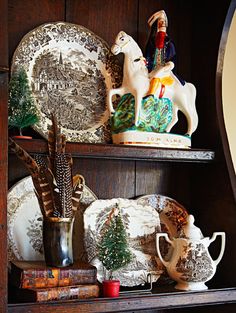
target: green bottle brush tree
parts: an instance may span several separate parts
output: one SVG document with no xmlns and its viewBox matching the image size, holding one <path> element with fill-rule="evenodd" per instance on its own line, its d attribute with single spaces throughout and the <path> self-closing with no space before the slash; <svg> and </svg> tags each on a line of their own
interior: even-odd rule
<svg viewBox="0 0 236 313">
<path fill-rule="evenodd" d="M 28 79 L 27 74 L 24 68 L 20 67 L 17 71 L 13 72 L 9 84 L 9 90 L 8 113 L 8 119 L 9 127 L 16 127 L 19 131 L 20 136 L 22 136 L 22 129 L 33 125 L 38 122 L 39 119 L 37 114 L 37 110 L 32 93 L 30 88 Z"/>
<path fill-rule="evenodd" d="M 124 224 L 123 223 L 120 210 L 117 204 L 109 216 L 108 220 L 106 224 L 107 225 L 103 235 L 98 246 L 98 258 L 102 263 L 104 267 L 110 272 L 109 279 L 112 279 L 112 275 L 113 271 L 117 270 L 125 266 L 131 262 L 132 258 L 132 254 L 129 248 L 127 240 L 127 236 Z"/>
</svg>

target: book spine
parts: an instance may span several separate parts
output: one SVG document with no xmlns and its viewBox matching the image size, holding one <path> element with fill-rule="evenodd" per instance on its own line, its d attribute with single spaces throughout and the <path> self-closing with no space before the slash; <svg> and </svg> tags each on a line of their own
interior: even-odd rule
<svg viewBox="0 0 236 313">
<path fill-rule="evenodd" d="M 31 290 L 33 289 L 23 290 L 24 289 L 20 290 L 23 291 L 24 295 L 22 293 L 22 299 L 27 299 L 27 301 L 41 302 L 48 301 L 64 300 L 79 299 L 85 299 L 97 297 L 99 296 L 99 286 L 97 285 L 77 285 L 79 286 L 58 287 L 54 288 L 42 289 L 37 289 Z M 21 300 L 21 296 L 19 293 L 19 300 Z"/>
<path fill-rule="evenodd" d="M 57 269 L 39 270 L 31 270 L 23 271 L 21 277 L 20 282 L 20 288 L 39 288 L 63 286 L 67 286 L 83 284 L 95 284 L 97 279 L 96 276 L 96 271 L 90 272 L 86 272 L 81 273 L 81 270 L 74 270 L 76 269 L 71 270 L 56 268 Z"/>
<path fill-rule="evenodd" d="M 52 288 L 47 292 L 43 291 L 38 293 L 37 302 L 43 301 L 64 300 L 77 299 L 85 299 L 89 298 L 98 297 L 99 293 L 99 287 L 96 285 L 80 285 L 80 286 L 61 288 L 60 287 L 56 290 Z"/>
</svg>

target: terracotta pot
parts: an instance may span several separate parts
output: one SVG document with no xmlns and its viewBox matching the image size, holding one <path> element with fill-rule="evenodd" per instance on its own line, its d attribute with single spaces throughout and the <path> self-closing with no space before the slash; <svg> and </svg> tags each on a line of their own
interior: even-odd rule
<svg viewBox="0 0 236 313">
<path fill-rule="evenodd" d="M 32 137 L 30 136 L 16 135 L 18 136 L 13 136 L 14 139 L 32 139 Z"/>
<path fill-rule="evenodd" d="M 103 281 L 103 296 L 106 297 L 119 297 L 120 285 L 120 281 L 118 280 L 107 280 Z"/>
<path fill-rule="evenodd" d="M 72 236 L 73 230 L 74 218 L 67 218 L 47 217 L 43 217 L 43 243 L 44 249 L 45 261 L 48 266 L 63 267 L 69 266 L 69 265 L 73 264 Z"/>
</svg>

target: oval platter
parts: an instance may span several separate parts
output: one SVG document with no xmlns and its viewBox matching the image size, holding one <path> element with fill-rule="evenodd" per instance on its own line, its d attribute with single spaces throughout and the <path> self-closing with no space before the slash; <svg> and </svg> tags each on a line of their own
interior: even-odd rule
<svg viewBox="0 0 236 313">
<path fill-rule="evenodd" d="M 62 22 L 44 24 L 34 29 L 23 37 L 16 50 L 13 56 L 11 71 L 15 71 L 19 67 L 24 67 L 26 71 L 38 111 L 40 121 L 32 127 L 44 137 L 47 138 L 48 126 L 50 123 L 50 116 L 52 112 L 57 116 L 62 132 L 66 135 L 67 141 L 76 142 L 101 143 L 108 143 L 111 139 L 109 123 L 108 124 L 109 114 L 107 107 L 107 91 L 120 85 L 122 77 L 122 72 L 116 58 L 111 55 L 109 47 L 105 41 L 83 26 Z"/>
</svg>

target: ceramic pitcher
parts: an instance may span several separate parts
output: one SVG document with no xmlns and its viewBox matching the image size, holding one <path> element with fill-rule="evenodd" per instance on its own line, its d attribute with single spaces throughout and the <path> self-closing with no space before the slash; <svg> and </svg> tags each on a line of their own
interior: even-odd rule
<svg viewBox="0 0 236 313">
<path fill-rule="evenodd" d="M 158 233 L 156 237 L 157 253 L 161 261 L 167 269 L 167 271 L 170 277 L 177 282 L 175 288 L 181 290 L 204 290 L 209 288 L 204 284 L 214 276 L 218 264 L 221 260 L 225 249 L 225 232 L 214 232 L 212 238 L 206 237 L 204 238 L 199 228 L 194 225 L 194 216 L 189 215 L 187 224 L 178 238 L 174 238 L 170 240 L 167 233 Z M 172 255 L 168 261 L 163 259 L 160 250 L 160 237 L 164 237 L 167 242 L 172 246 L 173 250 Z M 221 236 L 221 247 L 219 255 L 217 259 L 213 260 L 210 255 L 208 249 L 209 245 L 215 240 L 217 236 Z"/>
</svg>

